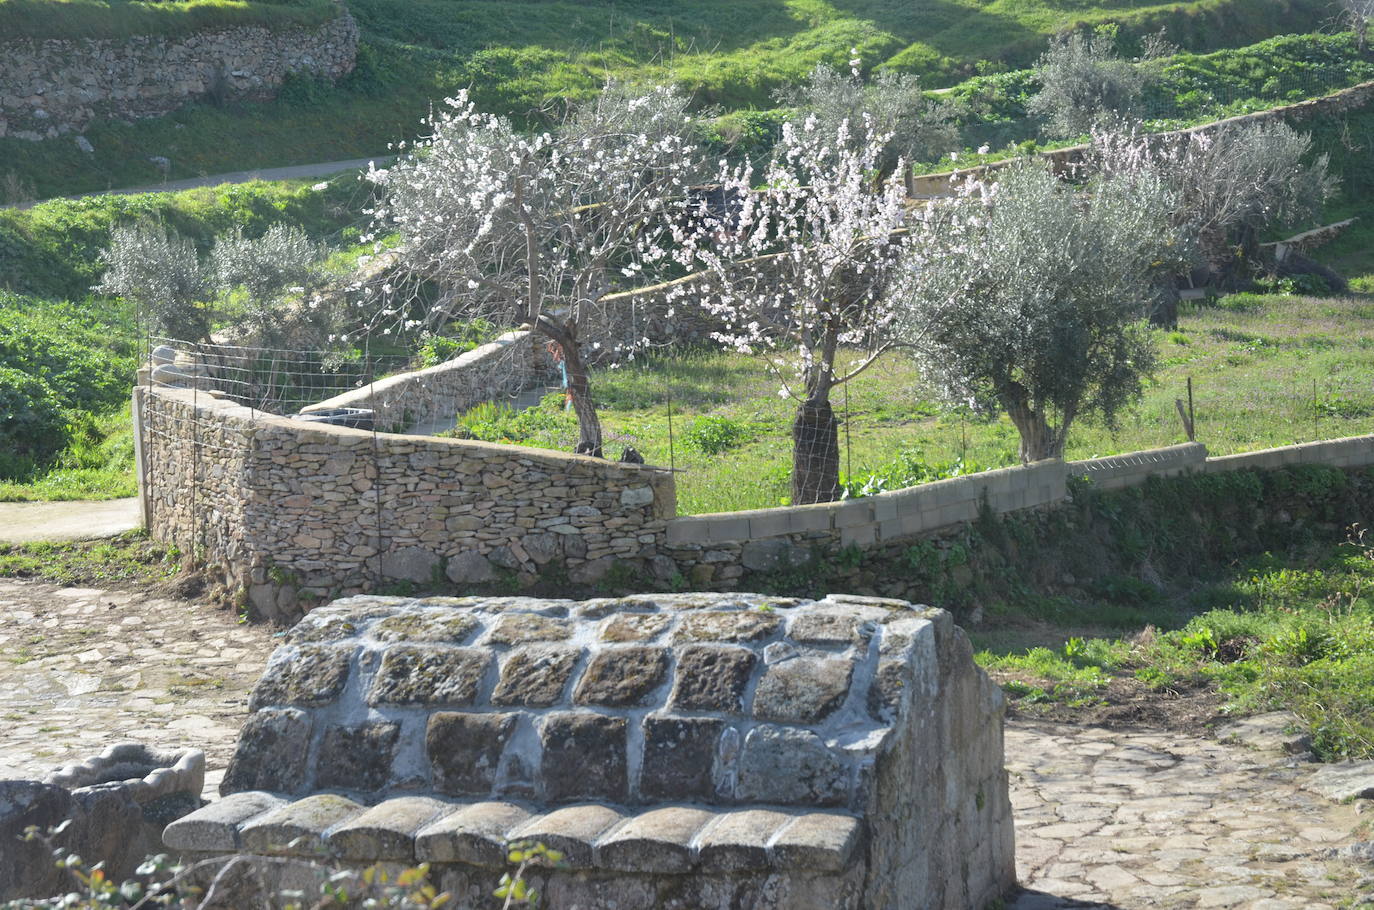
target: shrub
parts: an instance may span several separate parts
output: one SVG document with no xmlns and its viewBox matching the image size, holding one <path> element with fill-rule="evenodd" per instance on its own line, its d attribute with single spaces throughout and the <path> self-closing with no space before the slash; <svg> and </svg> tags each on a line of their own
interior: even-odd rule
<svg viewBox="0 0 1374 910">
<path fill-rule="evenodd" d="M 707 455 L 718 455 L 750 440 L 753 435 L 750 429 L 746 424 L 728 417 L 707 415 L 695 418 L 684 432 L 684 440 L 687 445 Z"/>
<path fill-rule="evenodd" d="M 12 368 L 0 366 L 0 479 L 18 480 L 31 472 L 36 464 L 51 457 L 65 445 L 67 422 L 55 393 L 45 381 Z"/>
<path fill-rule="evenodd" d="M 1119 57 L 1115 50 L 1116 31 L 1113 27 L 1099 30 L 1089 36 L 1078 32 L 1055 39 L 1034 68 L 1041 85 L 1040 91 L 1029 100 L 1028 109 L 1031 114 L 1044 119 L 1049 135 L 1066 138 L 1085 134 L 1111 120 L 1130 117 L 1137 114 L 1146 79 L 1132 63 Z"/>
</svg>

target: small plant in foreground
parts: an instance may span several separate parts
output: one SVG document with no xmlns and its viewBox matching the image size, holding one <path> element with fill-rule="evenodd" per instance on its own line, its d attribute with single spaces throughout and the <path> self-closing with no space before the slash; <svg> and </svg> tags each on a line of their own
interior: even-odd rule
<svg viewBox="0 0 1374 910">
<path fill-rule="evenodd" d="M 528 885 L 523 876 L 531 866 L 557 867 L 562 863 L 563 855 L 560 851 L 554 850 L 539 842 L 519 841 L 508 845 L 507 860 L 518 865 L 514 873 L 504 873 L 493 895 L 505 898 L 502 910 L 507 910 L 519 902 L 537 908 L 539 901 L 539 892 Z"/>
</svg>

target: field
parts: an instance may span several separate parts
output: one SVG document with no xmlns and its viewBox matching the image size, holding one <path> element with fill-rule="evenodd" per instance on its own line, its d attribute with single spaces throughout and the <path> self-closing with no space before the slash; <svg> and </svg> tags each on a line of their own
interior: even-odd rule
<svg viewBox="0 0 1374 910">
<path fill-rule="evenodd" d="M 1197 440 L 1219 455 L 1299 442 L 1374 432 L 1374 298 L 1239 294 L 1184 310 L 1177 331 L 1156 332 L 1162 367 L 1140 403 L 1115 430 L 1092 422 L 1075 423 L 1066 457 L 1086 458 L 1186 442 L 1174 399 L 1187 399 L 1187 379 L 1193 380 Z M 793 401 L 779 396 L 780 386 L 761 361 L 741 355 L 703 350 L 684 354 L 665 354 L 594 375 L 592 382 L 614 458 L 622 445 L 632 445 L 652 463 L 678 467 L 679 512 L 691 514 L 771 507 L 787 502 Z M 847 396 L 842 386 L 831 399 L 844 424 L 840 437 L 842 472 L 854 491 L 898 488 L 938 477 L 1016 464 L 1018 436 L 1007 418 L 988 419 L 932 401 L 911 362 L 891 354 L 854 382 Z M 535 409 L 517 414 L 498 406 L 470 411 L 460 423 L 460 435 L 568 450 L 576 440 L 575 423 L 556 392 Z"/>
</svg>

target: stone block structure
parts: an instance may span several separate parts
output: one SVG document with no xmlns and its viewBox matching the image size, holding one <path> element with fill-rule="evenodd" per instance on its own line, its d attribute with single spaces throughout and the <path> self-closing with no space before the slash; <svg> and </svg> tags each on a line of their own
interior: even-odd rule
<svg viewBox="0 0 1374 910">
<path fill-rule="evenodd" d="M 193 857 L 277 848 L 308 856 L 323 850 L 350 864 L 428 862 L 462 906 L 484 906 L 504 867 L 507 842 L 540 841 L 565 854 L 565 868 L 533 870 L 551 908 L 603 906 L 612 894 L 621 910 L 664 907 L 839 908 L 982 908 L 1014 884 L 1012 825 L 1002 750 L 1002 695 L 972 661 L 968 642 L 947 613 L 898 601 L 835 596 L 812 602 L 747 595 L 694 594 L 569 601 L 522 598 L 349 598 L 312 612 L 289 633 L 251 696 L 249 718 L 221 787 L 226 798 L 167 827 L 165 845 Z"/>
<path fill-rule="evenodd" d="M 354 70 L 358 37 L 356 22 L 342 9 L 320 25 L 271 29 L 261 26 L 243 26 L 169 35 L 142 35 L 121 39 L 21 39 L 0 41 L 0 136 L 35 141 L 81 131 L 100 118 L 140 118 L 164 115 L 194 101 L 210 97 L 225 101 L 272 98 L 288 74 L 302 72 L 333 79 Z"/>
<path fill-rule="evenodd" d="M 97 757 L 66 766 L 40 780 L 0 780 L 0 894 L 0 901 L 24 898 L 44 898 L 70 887 L 66 872 L 55 867 L 47 845 L 20 839 L 30 825 L 46 833 L 65 822 L 67 826 L 54 836 L 54 844 L 81 856 L 88 867 L 101 862 L 108 877 L 117 883 L 129 878 L 149 854 L 161 853 L 161 833 L 168 823 L 200 807 L 205 774 L 205 753 L 195 749 L 164 753 L 133 742 L 111 746 Z"/>
</svg>

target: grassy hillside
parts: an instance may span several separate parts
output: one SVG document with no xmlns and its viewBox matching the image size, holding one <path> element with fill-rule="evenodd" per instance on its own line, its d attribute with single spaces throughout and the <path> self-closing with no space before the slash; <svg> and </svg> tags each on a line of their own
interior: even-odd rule
<svg viewBox="0 0 1374 910">
<path fill-rule="evenodd" d="M 1332 18 L 1332 0 L 1196 0 L 1163 4 L 1140 0 L 923 0 L 913 3 L 894 0 L 702 0 L 688 4 L 656 0 L 585 2 L 517 2 L 513 0 L 353 0 L 349 5 L 364 32 L 358 71 L 334 86 L 293 79 L 275 103 L 223 107 L 195 106 L 156 120 L 98 125 L 85 133 L 95 152 L 87 155 L 66 139 L 35 144 L 0 139 L 0 181 L 10 172 L 34 198 L 155 182 L 164 177 L 148 158 L 168 157 L 172 179 L 238 170 L 381 154 L 389 142 L 414 136 L 431 102 L 470 85 L 485 108 L 522 117 L 556 99 L 587 97 L 608 77 L 676 82 L 691 90 L 702 104 L 728 109 L 771 108 L 773 91 L 824 61 L 842 66 L 856 47 L 866 69 L 889 67 L 920 74 L 928 86 L 949 85 L 978 72 L 995 72 L 1029 65 L 1055 30 L 1080 23 L 1121 21 L 1128 51 L 1140 34 L 1165 27 L 1178 45 L 1196 51 L 1245 45 L 1276 34 L 1311 31 Z M 14 4 L 50 11 L 80 5 L 50 0 L 0 0 L 0 34 L 5 9 Z M 113 10 L 191 5 L 128 3 L 106 7 Z M 248 6 L 219 0 L 198 0 L 215 7 Z M 51 28 L 66 34 L 57 12 Z"/>
<path fill-rule="evenodd" d="M 335 16 L 337 8 L 331 0 L 181 0 L 177 2 L 111 2 L 107 0 L 0 0 L 0 41 L 15 38 L 116 38 L 147 34 L 180 34 L 206 29 L 236 26 L 261 25 L 276 27 L 320 24 Z"/>
<path fill-rule="evenodd" d="M 144 219 L 157 219 L 194 240 L 204 253 L 216 236 L 238 227 L 255 237 L 273 223 L 293 223 L 315 239 L 337 246 L 353 242 L 365 217 L 362 211 L 371 196 L 355 175 L 341 175 L 317 190 L 311 181 L 252 182 L 169 193 L 101 196 L 75 200 L 54 200 L 26 210 L 0 210 L 0 289 L 56 299 L 84 299 L 99 278 L 99 257 L 115 224 Z"/>
</svg>

